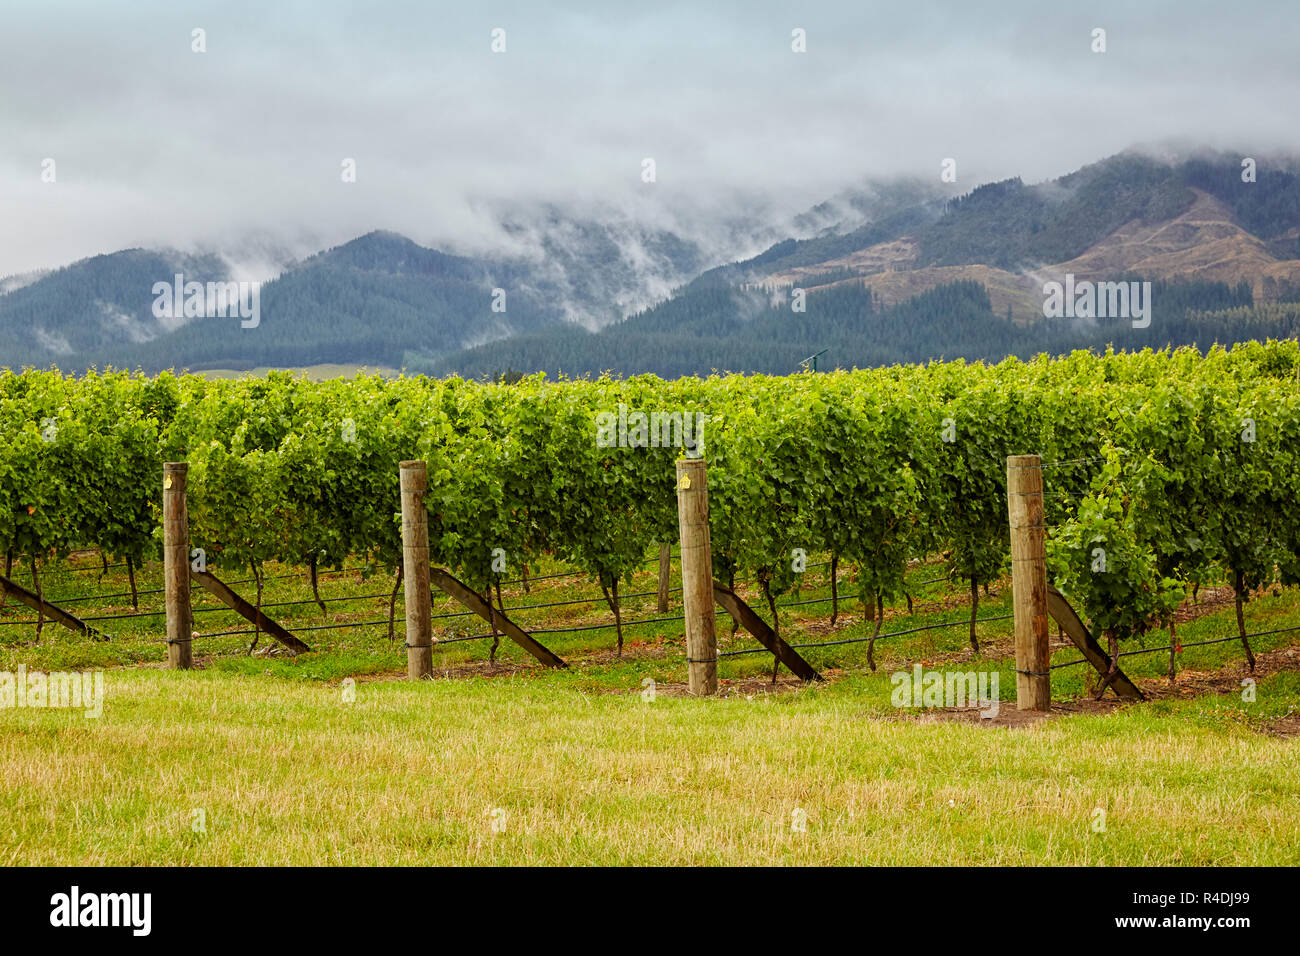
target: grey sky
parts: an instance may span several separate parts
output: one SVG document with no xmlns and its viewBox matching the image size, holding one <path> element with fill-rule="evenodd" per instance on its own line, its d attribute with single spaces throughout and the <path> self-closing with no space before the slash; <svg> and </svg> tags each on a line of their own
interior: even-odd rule
<svg viewBox="0 0 1300 956">
<path fill-rule="evenodd" d="M 1230 149 L 1300 152 L 1300 5 L 1293 0 L 1242 2 L 1001 2 L 593 3 L 87 2 L 19 3 L 3 0 L 0 12 L 0 277 L 134 245 L 245 248 L 253 260 L 260 242 L 306 252 L 376 228 L 394 229 L 428 244 L 486 247 L 496 242 L 488 207 L 521 199 L 618 206 L 634 216 L 678 222 L 761 195 L 779 209 L 798 210 L 860 180 L 897 174 L 938 177 L 940 160 L 955 156 L 962 186 L 1016 174 L 1032 180 L 1054 176 L 1133 145 L 1171 140 Z M 657 161 L 658 183 L 640 183 L 640 161 L 648 155 Z M 1106 28 L 1108 53 L 1089 51 L 1092 28 Z M 339 181 L 344 157 L 358 160 L 358 183 Z M 507 30 L 507 53 L 490 53 L 490 30 Z M 807 54 L 790 52 L 794 27 L 807 30 Z M 41 183 L 41 161 L 56 159 L 58 183 Z M 207 30 L 207 53 L 190 52 L 194 27 Z"/>
</svg>

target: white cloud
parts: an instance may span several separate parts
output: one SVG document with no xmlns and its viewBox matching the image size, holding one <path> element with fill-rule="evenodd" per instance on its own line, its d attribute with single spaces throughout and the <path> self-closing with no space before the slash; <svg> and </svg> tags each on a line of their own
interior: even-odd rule
<svg viewBox="0 0 1300 956">
<path fill-rule="evenodd" d="M 494 215 L 512 203 L 611 204 L 646 222 L 705 229 L 721 205 L 731 212 L 765 199 L 774 215 L 791 215 L 864 178 L 902 174 L 937 179 L 940 158 L 957 157 L 961 186 L 1017 174 L 1029 181 L 1054 176 L 1136 143 L 1182 137 L 1213 147 L 1297 150 L 1294 102 L 1300 71 L 1293 47 L 1300 12 L 1292 0 L 1238 3 L 1107 0 L 1065 9 L 1031 0 L 988 5 L 727 3 L 571 4 L 517 2 L 495 5 L 215 2 L 182 5 L 154 0 L 117 6 L 82 0 L 9 10 L 0 33 L 0 275 L 21 273 L 128 246 L 231 250 L 252 273 L 375 229 L 392 229 L 425 244 L 483 249 L 505 244 Z M 642 156 L 656 158 L 660 181 L 649 187 L 638 179 Z M 1108 29 L 1108 53 L 1088 51 L 1089 31 L 1098 24 Z M 489 30 L 507 28 L 508 53 L 489 53 Z M 808 30 L 808 53 L 789 52 L 793 26 Z M 190 29 L 207 29 L 208 53 L 190 52 Z M 44 157 L 57 159 L 58 183 L 39 182 Z M 358 182 L 340 182 L 342 158 L 358 160 Z"/>
</svg>

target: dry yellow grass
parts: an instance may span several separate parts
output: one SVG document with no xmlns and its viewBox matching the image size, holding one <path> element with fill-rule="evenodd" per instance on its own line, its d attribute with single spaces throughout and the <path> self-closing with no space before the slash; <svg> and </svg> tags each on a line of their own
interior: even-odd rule
<svg viewBox="0 0 1300 956">
<path fill-rule="evenodd" d="M 1194 701 L 1126 709 L 1107 716 L 1059 718 L 1033 728 L 1008 730 L 880 717 L 888 679 L 878 675 L 771 698 L 700 701 L 662 696 L 648 704 L 636 692 L 595 694 L 537 679 L 364 683 L 348 704 L 339 686 L 225 674 L 140 669 L 109 672 L 104 715 L 93 721 L 71 711 L 0 710 L 0 864 L 969 864 L 1295 864 L 1300 861 L 1300 758 L 1294 741 L 1268 736 Z M 1095 830 L 1098 809 L 1105 811 L 1105 831 Z"/>
</svg>

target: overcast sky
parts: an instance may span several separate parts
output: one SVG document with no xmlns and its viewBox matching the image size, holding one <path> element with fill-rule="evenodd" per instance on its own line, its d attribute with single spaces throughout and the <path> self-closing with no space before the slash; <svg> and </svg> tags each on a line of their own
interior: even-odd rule
<svg viewBox="0 0 1300 956">
<path fill-rule="evenodd" d="M 1175 140 L 1235 150 L 1300 152 L 1300 4 L 1296 0 L 1061 2 L 863 2 L 723 3 L 613 0 L 585 3 L 257 2 L 19 2 L 0 0 L 0 277 L 131 246 L 219 247 L 256 259 L 259 243 L 304 252 L 383 227 L 429 244 L 487 247 L 494 241 L 489 209 L 518 200 L 613 204 L 641 217 L 725 207 L 752 192 L 789 211 L 804 208 L 855 182 L 898 174 L 938 178 L 941 159 L 956 158 L 960 186 L 1018 174 L 1031 181 L 1055 176 L 1130 146 Z M 656 159 L 657 183 L 640 182 L 642 157 Z M 1091 52 L 1093 28 L 1106 28 L 1107 53 Z M 344 158 L 357 160 L 357 183 L 340 182 Z M 491 53 L 491 30 L 506 30 L 506 53 Z M 807 53 L 790 50 L 794 28 L 806 29 Z M 191 52 L 193 29 L 205 29 L 207 53 Z M 40 181 L 44 159 L 55 159 L 57 182 Z"/>
</svg>

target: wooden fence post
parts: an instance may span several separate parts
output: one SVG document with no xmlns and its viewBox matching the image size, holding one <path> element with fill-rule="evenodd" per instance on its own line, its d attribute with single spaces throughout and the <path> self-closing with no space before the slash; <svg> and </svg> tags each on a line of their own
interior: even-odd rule
<svg viewBox="0 0 1300 956">
<path fill-rule="evenodd" d="M 717 650 L 706 472 L 704 459 L 677 460 L 676 467 L 683 589 L 682 600 L 685 619 L 689 693 L 698 696 L 710 696 L 717 693 Z"/>
<path fill-rule="evenodd" d="M 427 489 L 427 462 L 415 460 L 400 462 L 400 474 L 403 562 L 403 580 L 406 622 L 406 642 L 409 680 L 419 680 L 432 674 L 431 594 L 427 518 L 425 496 Z"/>
<path fill-rule="evenodd" d="M 1012 568 L 1015 650 L 1017 678 L 1017 710 L 1049 711 L 1051 705 L 1048 596 L 1046 575 L 1044 506 L 1040 456 L 1035 454 L 1007 457 L 1007 486 Z"/>
<path fill-rule="evenodd" d="M 190 591 L 190 556 L 187 505 L 187 463 L 183 462 L 164 463 L 163 494 L 164 567 L 165 589 L 166 631 L 169 668 L 188 669 L 192 667 L 193 618 Z"/>
<path fill-rule="evenodd" d="M 660 545 L 658 576 L 657 613 L 665 613 L 669 610 L 671 575 L 671 544 L 663 541 Z"/>
</svg>

